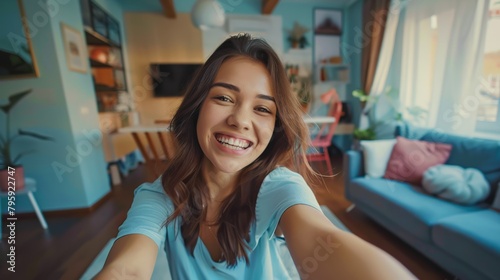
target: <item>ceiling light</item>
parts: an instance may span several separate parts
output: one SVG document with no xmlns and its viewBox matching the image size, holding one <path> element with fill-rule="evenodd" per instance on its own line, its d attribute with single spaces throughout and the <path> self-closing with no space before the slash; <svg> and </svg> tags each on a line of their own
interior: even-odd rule
<svg viewBox="0 0 500 280">
<path fill-rule="evenodd" d="M 205 30 L 210 28 L 219 27 L 223 26 L 225 22 L 225 14 L 224 10 L 222 6 L 218 1 L 214 0 L 198 0 L 194 5 L 191 11 L 191 18 L 194 25 L 201 30 Z"/>
</svg>

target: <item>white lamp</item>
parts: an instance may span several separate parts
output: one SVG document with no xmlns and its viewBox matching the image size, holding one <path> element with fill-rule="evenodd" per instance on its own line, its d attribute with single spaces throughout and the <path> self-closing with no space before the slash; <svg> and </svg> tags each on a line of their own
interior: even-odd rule
<svg viewBox="0 0 500 280">
<path fill-rule="evenodd" d="M 225 13 L 223 8 L 219 2 L 215 0 L 197 0 L 193 7 L 191 11 L 191 18 L 194 25 L 201 30 L 205 30 L 210 28 L 219 27 L 223 26 L 225 22 Z"/>
</svg>

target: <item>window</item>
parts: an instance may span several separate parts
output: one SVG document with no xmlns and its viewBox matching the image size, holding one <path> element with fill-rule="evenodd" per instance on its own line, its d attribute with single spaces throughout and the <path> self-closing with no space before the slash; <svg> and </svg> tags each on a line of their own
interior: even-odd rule
<svg viewBox="0 0 500 280">
<path fill-rule="evenodd" d="M 490 1 L 489 14 L 486 33 L 484 55 L 483 59 L 482 80 L 480 86 L 480 95 L 477 116 L 476 131 L 490 133 L 500 133 L 500 36 L 498 36 L 498 30 L 500 30 L 500 1 Z"/>
</svg>

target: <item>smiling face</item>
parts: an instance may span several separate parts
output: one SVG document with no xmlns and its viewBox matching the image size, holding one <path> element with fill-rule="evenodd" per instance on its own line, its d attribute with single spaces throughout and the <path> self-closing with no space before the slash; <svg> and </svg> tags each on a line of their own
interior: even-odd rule
<svg viewBox="0 0 500 280">
<path fill-rule="evenodd" d="M 266 148 L 273 134 L 277 111 L 269 73 L 261 63 L 246 57 L 235 57 L 224 62 L 221 66 L 202 105 L 197 122 L 197 135 L 199 144 L 204 154 L 203 167 L 215 172 L 234 173 L 238 172 L 258 158 Z"/>
</svg>

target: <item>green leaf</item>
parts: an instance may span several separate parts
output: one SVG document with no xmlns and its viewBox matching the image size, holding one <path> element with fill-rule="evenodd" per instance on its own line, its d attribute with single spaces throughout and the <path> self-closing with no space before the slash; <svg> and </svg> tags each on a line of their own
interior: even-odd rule
<svg viewBox="0 0 500 280">
<path fill-rule="evenodd" d="M 354 98 L 355 97 L 357 98 L 362 102 L 366 102 L 369 98 L 369 96 L 363 91 L 365 90 L 357 89 L 359 90 L 354 90 L 352 94 Z"/>
<path fill-rule="evenodd" d="M 43 135 L 37 133 L 31 132 L 24 130 L 18 129 L 19 135 L 28 136 L 41 140 L 50 141 L 54 141 L 54 139 L 50 137 Z"/>
<path fill-rule="evenodd" d="M 374 130 L 370 128 L 366 129 L 362 129 L 364 130 L 359 129 L 355 129 L 353 133 L 354 138 L 360 140 L 373 140 L 376 138 L 376 134 Z"/>
<path fill-rule="evenodd" d="M 21 99 L 32 91 L 32 89 L 29 89 L 12 95 L 9 98 L 9 103 L 6 105 L 4 105 L 0 106 L 0 109 L 4 111 L 7 115 L 9 112 Z"/>
</svg>

